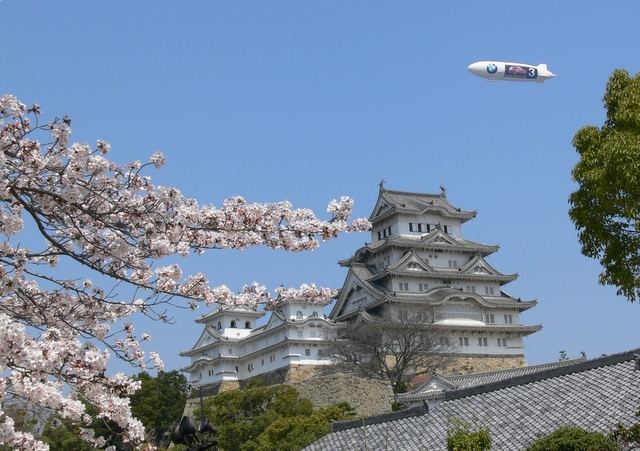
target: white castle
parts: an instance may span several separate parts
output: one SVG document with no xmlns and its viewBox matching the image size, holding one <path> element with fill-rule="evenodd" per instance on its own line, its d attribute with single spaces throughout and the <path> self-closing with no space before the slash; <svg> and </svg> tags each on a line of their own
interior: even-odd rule
<svg viewBox="0 0 640 451">
<path fill-rule="evenodd" d="M 239 381 L 282 368 L 332 364 L 330 349 L 338 330 L 345 322 L 402 316 L 416 319 L 438 334 L 443 345 L 447 345 L 459 364 L 450 371 L 465 372 L 525 366 L 523 337 L 541 329 L 540 325 L 522 325 L 521 313 L 537 304 L 536 300 L 523 301 L 508 294 L 501 287 L 517 278 L 517 274 L 502 274 L 484 259 L 498 250 L 498 246 L 481 244 L 462 238 L 462 224 L 475 217 L 476 212 L 460 210 L 449 203 L 443 187 L 438 195 L 388 190 L 381 184 L 378 199 L 370 219 L 372 226 L 372 241 L 356 251 L 351 258 L 341 261 L 341 265 L 349 268 L 345 282 L 328 317 L 323 314 L 323 306 L 299 300 L 282 303 L 275 308 L 264 326 L 255 327 L 255 321 L 269 312 L 232 308 L 220 308 L 195 320 L 206 327 L 193 348 L 180 354 L 191 358 L 191 364 L 185 369 L 192 385 L 213 385 L 226 381 Z"/>
</svg>

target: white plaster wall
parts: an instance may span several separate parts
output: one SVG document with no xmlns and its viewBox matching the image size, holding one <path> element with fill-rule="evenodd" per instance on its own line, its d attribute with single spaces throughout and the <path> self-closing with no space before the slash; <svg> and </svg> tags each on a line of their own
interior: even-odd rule
<svg viewBox="0 0 640 451">
<path fill-rule="evenodd" d="M 302 320 L 312 316 L 315 313 L 317 317 L 321 318 L 325 317 L 323 312 L 324 306 L 319 304 L 315 305 L 306 303 L 299 303 L 291 302 L 293 303 L 288 303 L 279 308 L 283 315 L 290 319 L 295 320 L 297 319 L 297 312 L 302 312 Z"/>
<path fill-rule="evenodd" d="M 460 221 L 452 218 L 446 218 L 440 215 L 428 214 L 423 215 L 398 215 L 398 223 L 397 225 L 398 233 L 404 235 L 419 236 L 428 233 L 427 230 L 426 224 L 430 224 L 432 232 L 439 222 L 443 230 L 445 225 L 449 234 L 456 237 L 461 237 L 461 225 Z M 418 223 L 422 224 L 422 232 L 418 232 Z M 413 225 L 414 230 L 410 232 L 409 223 L 415 224 Z"/>
</svg>

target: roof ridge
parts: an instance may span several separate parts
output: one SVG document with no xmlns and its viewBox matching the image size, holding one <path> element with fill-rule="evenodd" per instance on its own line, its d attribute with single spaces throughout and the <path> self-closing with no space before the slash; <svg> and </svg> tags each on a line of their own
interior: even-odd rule
<svg viewBox="0 0 640 451">
<path fill-rule="evenodd" d="M 443 197 L 440 193 L 436 194 L 428 193 L 413 192 L 409 191 L 397 190 L 393 190 L 387 189 L 385 188 L 384 192 L 386 193 L 395 194 L 412 195 L 437 198 Z"/>
<path fill-rule="evenodd" d="M 445 392 L 444 398 L 444 402 L 452 400 L 517 386 L 552 378 L 585 371 L 601 367 L 614 365 L 634 359 L 636 354 L 640 353 L 640 348 L 631 350 L 620 353 L 584 361 L 569 365 L 551 368 L 540 372 L 524 375 L 476 386 Z"/>
<path fill-rule="evenodd" d="M 367 417 L 355 420 L 337 421 L 332 423 L 332 432 L 334 432 L 382 423 L 418 416 L 428 413 L 428 407 L 424 406 L 415 407 L 395 412 L 386 413 L 374 416 Z"/>
<path fill-rule="evenodd" d="M 501 369 L 492 371 L 488 371 L 476 373 L 472 373 L 456 375 L 446 375 L 446 377 L 453 379 L 467 379 L 489 375 L 500 374 L 521 370 L 528 370 L 550 366 L 554 368 L 569 366 L 575 364 L 586 361 L 584 358 L 577 358 L 563 361 L 557 361 L 534 365 L 530 365 L 522 367 L 508 368 Z"/>
</svg>

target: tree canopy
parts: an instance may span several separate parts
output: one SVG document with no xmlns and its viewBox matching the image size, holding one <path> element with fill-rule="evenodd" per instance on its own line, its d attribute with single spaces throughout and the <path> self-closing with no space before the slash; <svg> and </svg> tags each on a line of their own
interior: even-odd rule
<svg viewBox="0 0 640 451">
<path fill-rule="evenodd" d="M 175 370 L 168 372 L 159 371 L 155 378 L 144 372 L 135 377 L 142 382 L 140 390 L 131 396 L 131 407 L 133 415 L 141 421 L 145 427 L 147 433 L 156 444 L 162 444 L 165 436 L 174 422 L 182 416 L 189 392 L 189 386 L 184 375 Z"/>
<path fill-rule="evenodd" d="M 576 427 L 564 426 L 558 428 L 553 432 L 534 441 L 527 449 L 527 451 L 617 451 L 618 447 L 613 441 L 603 434 L 597 432 L 587 431 Z"/>
<path fill-rule="evenodd" d="M 121 373 L 109 375 L 106 364 L 113 355 L 139 368 L 163 369 L 159 354 L 145 351 L 149 335 L 135 331 L 134 315 L 143 315 L 159 321 L 170 321 L 168 307 L 177 303 L 194 308 L 200 303 L 255 306 L 260 303 L 271 304 L 278 299 L 303 298 L 311 302 L 325 302 L 334 292 L 306 284 L 297 289 L 277 289 L 276 296 L 256 282 L 235 293 L 225 286 L 211 286 L 205 273 L 185 274 L 179 264 L 166 264 L 162 259 L 204 252 L 213 249 L 242 249 L 259 245 L 293 251 L 313 250 L 322 241 L 346 231 L 367 229 L 370 225 L 365 219 L 350 221 L 353 201 L 345 197 L 328 203 L 329 220 L 320 220 L 310 209 L 293 209 L 289 202 L 251 203 L 240 197 L 227 198 L 220 206 L 204 205 L 184 196 L 176 187 L 154 185 L 146 172 L 152 167 L 160 168 L 166 161 L 161 152 L 154 153 L 146 164 L 137 160 L 121 166 L 106 158 L 111 145 L 99 139 L 95 145 L 71 142 L 71 120 L 65 117 L 43 122 L 39 105 L 28 107 L 12 95 L 0 96 L 0 399 L 8 393 L 55 412 L 62 418 L 83 425 L 88 405 L 95 407 L 97 416 L 119 425 L 124 442 L 138 443 L 146 437 L 142 423 L 131 414 L 129 397 L 139 389 L 141 383 Z M 15 429 L 13 419 L 0 411 L 0 443 L 17 449 L 41 450 L 47 447 L 30 434 Z M 95 445 L 104 446 L 105 440 L 86 427 L 82 436 Z"/>
<path fill-rule="evenodd" d="M 637 301 L 640 293 L 640 74 L 630 76 L 626 70 L 614 70 L 608 82 L 603 100 L 608 115 L 603 127 L 589 126 L 583 127 L 576 134 L 572 142 L 581 157 L 573 170 L 573 176 L 579 187 L 570 197 L 570 216 L 578 231 L 583 254 L 600 260 L 603 270 L 599 278 L 600 283 L 617 287 L 619 293 L 632 302 Z"/>
<path fill-rule="evenodd" d="M 299 398 L 299 394 L 293 387 L 285 385 L 263 386 L 257 382 L 244 389 L 222 392 L 205 402 L 205 414 L 218 430 L 217 437 L 220 448 L 224 450 L 298 450 L 311 443 L 330 431 L 330 422 L 353 417 L 353 410 L 346 402 L 314 410 L 311 401 Z"/>
</svg>

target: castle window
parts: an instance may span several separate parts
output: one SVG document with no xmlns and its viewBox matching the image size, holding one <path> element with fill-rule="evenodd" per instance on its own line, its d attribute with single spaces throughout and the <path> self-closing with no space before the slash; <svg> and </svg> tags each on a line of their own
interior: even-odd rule
<svg viewBox="0 0 640 451">
<path fill-rule="evenodd" d="M 251 328 L 251 324 L 250 321 L 246 321 L 245 324 L 245 329 L 249 329 Z"/>
<path fill-rule="evenodd" d="M 449 233 L 448 230 L 448 226 L 446 225 L 444 225 L 444 231 L 445 233 Z"/>
<path fill-rule="evenodd" d="M 409 290 L 407 282 L 399 282 L 399 291 L 407 291 Z"/>
<path fill-rule="evenodd" d="M 382 236 L 381 231 L 379 231 L 377 232 L 378 240 L 381 240 L 382 238 Z"/>
<path fill-rule="evenodd" d="M 456 260 L 450 260 L 448 261 L 449 267 L 450 268 L 456 268 L 458 267 L 457 262 Z"/>
<path fill-rule="evenodd" d="M 296 319 L 298 320 L 302 320 L 303 318 L 303 313 L 301 311 L 297 311 L 296 314 Z"/>
<path fill-rule="evenodd" d="M 459 342 L 460 346 L 469 346 L 469 344 L 468 337 L 459 337 Z"/>
<path fill-rule="evenodd" d="M 220 330 L 222 329 L 222 324 L 219 320 L 217 324 L 217 329 Z"/>
<path fill-rule="evenodd" d="M 235 372 L 238 373 L 239 369 L 238 370 L 238 366 L 235 366 Z"/>
<path fill-rule="evenodd" d="M 506 347 L 507 345 L 507 340 L 504 338 L 498 338 L 497 341 L 499 347 Z"/>
<path fill-rule="evenodd" d="M 494 293 L 494 288 L 492 287 L 485 287 L 485 294 L 488 295 L 493 295 Z"/>
<path fill-rule="evenodd" d="M 465 288 L 465 291 L 472 293 L 476 293 L 475 286 L 471 286 L 467 285 Z"/>
<path fill-rule="evenodd" d="M 302 338 L 303 336 L 303 331 L 299 330 L 298 332 L 297 330 L 297 334 L 298 338 Z"/>
<path fill-rule="evenodd" d="M 409 222 L 409 231 L 411 232 L 415 231 L 413 229 L 413 223 Z"/>
<path fill-rule="evenodd" d="M 422 232 L 422 224 L 420 223 L 416 224 L 418 225 L 418 232 Z"/>
<path fill-rule="evenodd" d="M 236 328 L 236 322 L 235 320 L 231 320 L 230 325 L 231 328 Z"/>
<path fill-rule="evenodd" d="M 391 236 L 392 234 L 391 230 L 391 226 L 388 226 L 387 229 L 388 232 L 388 236 Z"/>
<path fill-rule="evenodd" d="M 449 344 L 449 337 L 445 336 L 440 336 L 439 339 L 440 345 L 444 346 L 448 346 Z"/>
<path fill-rule="evenodd" d="M 309 349 L 305 349 L 305 356 L 310 356 L 311 354 L 311 350 Z"/>
<path fill-rule="evenodd" d="M 495 319 L 494 314 L 486 314 L 485 317 L 485 323 L 487 323 L 491 324 L 495 323 Z"/>
<path fill-rule="evenodd" d="M 505 314 L 504 317 L 504 323 L 507 324 L 511 324 L 513 323 L 513 319 L 511 314 Z"/>
<path fill-rule="evenodd" d="M 233 352 L 232 348 L 228 348 L 228 354 L 231 355 L 233 354 Z"/>
<path fill-rule="evenodd" d="M 312 312 L 311 316 L 314 317 L 318 317 L 318 312 L 314 311 L 315 312 Z"/>
<path fill-rule="evenodd" d="M 427 230 L 427 232 L 430 232 L 431 230 L 431 226 L 430 224 L 426 224 Z"/>
<path fill-rule="evenodd" d="M 488 346 L 487 342 L 487 338 L 479 337 L 478 340 L 478 345 L 482 347 L 484 347 Z"/>
</svg>

